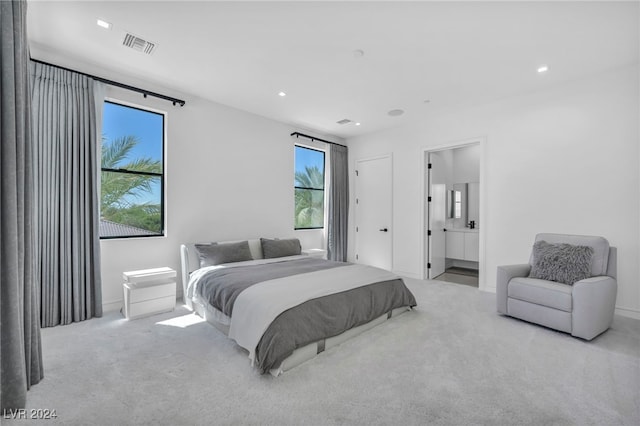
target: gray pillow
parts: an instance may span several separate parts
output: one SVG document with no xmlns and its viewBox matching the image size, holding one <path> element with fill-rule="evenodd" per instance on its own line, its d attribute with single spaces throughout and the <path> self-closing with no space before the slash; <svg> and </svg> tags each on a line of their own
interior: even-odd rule
<svg viewBox="0 0 640 426">
<path fill-rule="evenodd" d="M 273 258 L 296 255 L 301 255 L 301 244 L 297 238 L 289 239 L 270 239 L 260 238 L 263 255 L 264 258 Z"/>
<path fill-rule="evenodd" d="M 249 246 L 248 241 L 241 241 L 243 242 L 218 244 L 219 243 L 203 244 L 196 244 L 195 247 L 198 253 L 200 261 L 200 267 L 213 266 L 225 263 L 230 263 L 244 261 L 253 260 Z"/>
<path fill-rule="evenodd" d="M 529 277 L 553 281 L 566 284 L 572 285 L 576 282 L 591 277 L 591 264 L 593 253 L 593 248 L 588 246 L 581 246 L 562 243 L 560 244 L 551 244 L 541 240 L 535 243 L 533 247 L 533 261 Z"/>
</svg>

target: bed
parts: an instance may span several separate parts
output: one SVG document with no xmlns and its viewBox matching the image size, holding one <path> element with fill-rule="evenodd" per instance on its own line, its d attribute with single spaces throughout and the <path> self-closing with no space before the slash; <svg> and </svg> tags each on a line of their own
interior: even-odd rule
<svg viewBox="0 0 640 426">
<path fill-rule="evenodd" d="M 364 265 L 330 261 L 302 254 L 299 241 L 295 239 L 260 239 L 211 243 L 190 243 L 181 245 L 182 278 L 184 301 L 188 307 L 248 351 L 250 362 L 262 372 L 276 376 L 314 357 L 319 353 L 387 320 L 411 309 L 416 305 L 415 298 L 400 277 L 387 271 Z"/>
</svg>

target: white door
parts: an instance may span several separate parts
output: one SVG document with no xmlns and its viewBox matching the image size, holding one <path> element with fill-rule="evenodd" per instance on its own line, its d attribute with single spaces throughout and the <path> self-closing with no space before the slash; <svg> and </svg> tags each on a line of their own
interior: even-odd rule
<svg viewBox="0 0 640 426">
<path fill-rule="evenodd" d="M 427 235 L 428 243 L 427 276 L 430 280 L 445 272 L 445 253 L 446 243 L 445 232 L 446 210 L 446 171 L 442 160 L 439 153 L 435 152 L 428 154 L 428 162 L 431 166 L 427 170 L 427 200 L 428 224 Z"/>
<path fill-rule="evenodd" d="M 357 262 L 388 270 L 392 270 L 392 156 L 385 156 L 372 159 L 356 160 L 356 199 L 355 214 L 356 236 L 355 253 Z"/>
</svg>

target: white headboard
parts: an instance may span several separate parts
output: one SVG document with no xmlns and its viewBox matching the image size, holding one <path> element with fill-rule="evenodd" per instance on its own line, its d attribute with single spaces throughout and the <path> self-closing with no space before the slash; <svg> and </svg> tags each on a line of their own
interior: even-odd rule
<svg viewBox="0 0 640 426">
<path fill-rule="evenodd" d="M 201 243 L 185 243 L 180 246 L 181 262 L 181 274 L 183 290 L 183 300 L 189 309 L 193 309 L 191 301 L 187 297 L 187 287 L 189 280 L 190 274 L 194 271 L 200 268 L 200 262 L 198 254 L 195 247 L 196 244 L 210 244 L 210 242 L 205 242 Z M 263 257 L 262 249 L 260 239 L 249 239 L 248 242 L 253 259 L 262 259 Z M 218 242 L 218 244 L 236 243 L 244 240 L 237 240 L 231 241 Z"/>
</svg>

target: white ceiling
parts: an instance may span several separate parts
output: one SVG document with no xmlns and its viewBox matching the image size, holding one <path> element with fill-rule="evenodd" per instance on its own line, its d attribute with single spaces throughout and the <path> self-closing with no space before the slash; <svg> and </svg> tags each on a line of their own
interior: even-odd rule
<svg viewBox="0 0 640 426">
<path fill-rule="evenodd" d="M 186 99 L 194 95 L 301 127 L 345 138 L 428 117 L 436 109 L 468 106 L 538 90 L 569 80 L 576 79 L 639 62 L 639 2 L 621 2 L 322 2 L 112 1 L 28 1 L 28 30 L 32 57 L 83 71 L 104 68 L 171 89 L 170 93 Z M 158 44 L 154 53 L 149 56 L 122 46 L 125 30 Z M 96 17 L 113 23 L 108 31 L 96 25 Z M 343 118 L 361 122 L 362 126 L 335 124 Z M 544 63 L 551 68 L 544 76 L 536 72 L 537 66 Z M 405 115 L 390 118 L 388 110 L 404 109 Z M 359 59 L 353 55 L 357 48 L 365 52 Z M 110 79 L 110 72 L 94 73 Z M 287 97 L 278 97 L 279 90 L 287 93 Z"/>
</svg>

